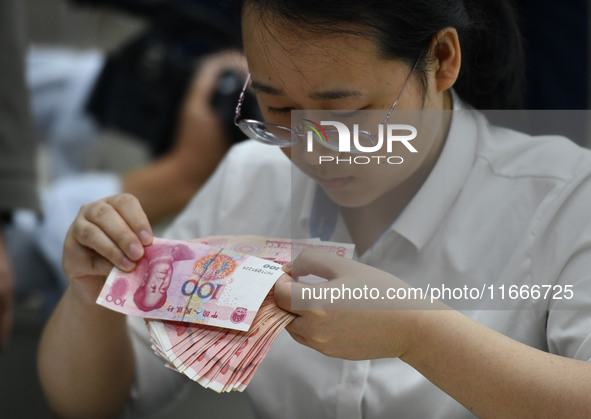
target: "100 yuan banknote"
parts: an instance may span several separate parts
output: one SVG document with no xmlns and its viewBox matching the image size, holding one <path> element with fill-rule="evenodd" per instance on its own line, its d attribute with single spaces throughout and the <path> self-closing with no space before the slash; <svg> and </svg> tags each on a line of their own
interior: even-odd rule
<svg viewBox="0 0 591 419">
<path fill-rule="evenodd" d="M 200 242 L 216 248 L 220 248 L 229 249 L 236 252 L 250 255 L 273 261 L 282 265 L 286 263 L 291 262 L 305 249 L 312 249 L 319 250 L 350 259 L 354 256 L 354 245 L 352 244 L 322 241 L 318 238 L 298 239 L 275 238 L 271 237 L 248 235 L 228 235 L 226 236 L 214 236 L 199 238 L 190 241 Z"/>
<path fill-rule="evenodd" d="M 268 260 L 242 254 L 226 249 L 213 248 L 202 243 L 160 239 L 156 238 L 151 246 L 145 247 L 145 254 L 134 271 L 126 273 L 115 268 L 111 271 L 96 303 L 124 314 L 148 318 L 169 320 L 203 324 L 239 330 L 248 330 L 262 302 L 275 282 L 283 273 L 280 265 Z"/>
</svg>

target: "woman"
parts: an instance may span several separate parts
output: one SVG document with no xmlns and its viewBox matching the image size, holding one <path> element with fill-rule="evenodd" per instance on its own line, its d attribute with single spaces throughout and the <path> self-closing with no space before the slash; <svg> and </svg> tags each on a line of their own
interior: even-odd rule
<svg viewBox="0 0 591 419">
<path fill-rule="evenodd" d="M 488 303 L 511 285 L 561 287 L 556 298 L 515 298 L 511 305 L 469 303 L 471 294 L 464 295 L 466 314 L 436 304 L 420 311 L 398 299 L 368 300 L 350 309 L 302 310 L 296 298 L 304 285 L 285 276 L 274 286 L 277 305 L 298 315 L 274 344 L 247 390 L 260 417 L 493 417 L 587 417 L 591 411 L 591 366 L 586 362 L 591 356 L 588 267 L 591 238 L 585 201 L 591 191 L 589 155 L 566 141 L 550 137 L 536 138 L 489 126 L 485 118 L 468 107 L 515 107 L 519 62 L 513 21 L 504 2 L 420 1 L 326 2 L 244 0 L 241 30 L 253 86 L 266 123 L 247 121 L 238 113 L 236 121 L 251 138 L 281 147 L 297 168 L 293 169 L 277 148 L 252 142 L 235 148 L 169 231 L 167 237 L 185 239 L 212 234 L 315 235 L 356 243 L 357 262 L 304 251 L 288 270 L 294 278 L 311 273 L 327 278 L 333 287 L 367 287 L 398 292 L 412 286 L 489 291 Z M 84 206 L 66 238 L 64 266 L 71 284 L 43 334 L 40 356 L 40 377 L 52 407 L 66 416 L 112 415 L 121 410 L 131 390 L 128 410 L 140 415 L 169 399 L 183 380 L 157 369 L 160 361 L 148 354 L 147 343 L 132 346 L 124 318 L 93 304 L 112 264 L 130 271 L 151 241 L 151 229 L 136 200 L 125 194 Z M 406 111 L 417 110 L 433 119 L 420 119 L 413 144 L 420 152 L 401 154 L 407 165 L 320 164 L 319 154 L 346 159 L 326 137 L 325 148 L 306 141 L 297 127 L 289 131 L 291 110 L 382 110 L 387 124 Z"/>
</svg>

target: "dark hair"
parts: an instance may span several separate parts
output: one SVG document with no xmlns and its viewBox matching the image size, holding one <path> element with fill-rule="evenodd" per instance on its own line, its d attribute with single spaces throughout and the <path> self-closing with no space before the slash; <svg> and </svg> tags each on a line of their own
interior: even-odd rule
<svg viewBox="0 0 591 419">
<path fill-rule="evenodd" d="M 462 65 L 458 79 L 454 87 L 461 98 L 474 107 L 480 109 L 513 109 L 521 107 L 524 75 L 524 57 L 521 38 L 515 13 L 508 0 L 288 0 L 240 0 L 239 11 L 246 5 L 254 6 L 262 13 L 271 13 L 279 24 L 297 24 L 297 28 L 314 34 L 333 33 L 348 33 L 370 38 L 376 42 L 385 58 L 400 59 L 411 65 L 422 55 L 415 71 L 425 85 L 428 58 L 426 52 L 437 32 L 446 27 L 454 27 L 458 31 L 462 52 Z"/>
</svg>

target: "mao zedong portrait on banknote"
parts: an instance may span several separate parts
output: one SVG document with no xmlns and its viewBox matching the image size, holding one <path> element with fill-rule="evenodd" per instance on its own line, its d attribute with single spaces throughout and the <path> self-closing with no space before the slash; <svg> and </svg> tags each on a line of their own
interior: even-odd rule
<svg viewBox="0 0 591 419">
<path fill-rule="evenodd" d="M 172 245 L 166 244 L 155 244 L 145 248 L 146 256 L 142 261 L 138 269 L 145 270 L 142 281 L 135 292 L 133 298 L 136 305 L 139 309 L 146 312 L 161 308 L 165 303 L 167 299 L 167 290 L 170 285 L 173 273 L 175 262 L 194 258 L 195 254 L 190 248 L 183 244 Z"/>
</svg>

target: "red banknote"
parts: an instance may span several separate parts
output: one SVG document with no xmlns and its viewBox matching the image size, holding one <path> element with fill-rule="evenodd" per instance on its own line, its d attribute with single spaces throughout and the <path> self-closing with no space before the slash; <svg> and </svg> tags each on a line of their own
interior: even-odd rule
<svg viewBox="0 0 591 419">
<path fill-rule="evenodd" d="M 295 316 L 278 307 L 273 297 L 272 287 L 277 278 L 283 273 L 279 266 L 292 261 L 302 250 L 310 248 L 332 253 L 349 259 L 353 257 L 354 245 L 324 242 L 317 239 L 299 240 L 269 238 L 258 236 L 212 236 L 185 242 L 156 239 L 154 244 L 165 248 L 161 250 L 146 248 L 146 267 L 130 274 L 115 270 L 110 275 L 97 302 L 105 306 L 130 315 L 144 317 L 152 338 L 154 352 L 166 361 L 166 366 L 186 375 L 193 380 L 218 392 L 244 391 L 278 334 Z M 156 263 L 170 265 L 168 272 L 165 265 L 155 273 L 156 279 L 149 279 L 146 273 Z M 148 296 L 134 297 L 141 287 Z M 146 310 L 158 299 L 157 308 Z"/>
</svg>

